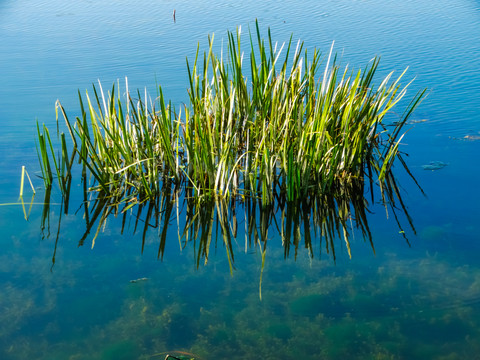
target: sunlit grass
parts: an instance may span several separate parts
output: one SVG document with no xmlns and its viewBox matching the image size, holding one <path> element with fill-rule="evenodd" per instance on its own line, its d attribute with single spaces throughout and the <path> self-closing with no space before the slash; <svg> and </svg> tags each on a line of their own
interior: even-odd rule
<svg viewBox="0 0 480 360">
<path fill-rule="evenodd" d="M 48 129 L 38 127 L 38 149 L 42 174 L 46 187 L 51 186 L 56 176 L 62 194 L 68 193 L 72 167 L 76 159 L 81 164 L 84 175 L 92 176 L 96 183 L 90 190 L 101 190 L 104 195 L 131 205 L 159 197 L 163 184 L 170 181 L 187 189 L 189 195 L 199 200 L 256 197 L 265 205 L 272 204 L 279 196 L 291 201 L 321 194 L 343 194 L 345 186 L 356 180 L 377 182 L 382 192 L 393 179 L 392 164 L 400 155 L 399 144 L 403 136 L 403 126 L 423 95 L 422 91 L 414 97 L 401 118 L 388 128 L 383 119 L 405 95 L 408 85 L 403 87 L 399 84 L 405 72 L 391 82 L 392 72 L 375 87 L 374 80 L 379 61 L 376 57 L 364 70 L 340 69 L 332 49 L 324 58 L 315 48 L 311 54 L 303 50 L 303 42 L 274 45 L 269 31 L 266 40 L 262 39 L 257 23 L 256 32 L 250 35 L 249 73 L 244 69 L 245 54 L 241 47 L 241 31 L 229 33 L 226 54 L 216 55 L 213 50 L 213 35 L 209 40 L 209 49 L 202 56 L 198 50 L 193 62 L 187 60 L 189 79 L 189 103 L 177 112 L 170 102 L 165 101 L 161 86 L 156 101 L 149 101 L 148 94 L 132 96 L 126 84 L 124 100 L 114 85 L 107 94 L 100 85 L 93 87 L 93 94 L 79 95 L 81 115 L 71 122 L 59 101 L 57 107 L 63 115 L 72 145 L 69 151 L 64 133 L 59 134 L 61 151 L 56 155 Z"/>
</svg>

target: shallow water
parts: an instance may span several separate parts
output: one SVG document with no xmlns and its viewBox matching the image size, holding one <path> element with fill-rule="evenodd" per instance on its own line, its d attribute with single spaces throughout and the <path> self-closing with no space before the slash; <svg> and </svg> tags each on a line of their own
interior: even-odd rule
<svg viewBox="0 0 480 360">
<path fill-rule="evenodd" d="M 336 243 L 336 262 L 317 238 L 313 260 L 302 247 L 285 259 L 280 237 L 271 229 L 259 300 L 259 283 L 262 261 L 258 247 L 245 248 L 242 230 L 234 243 L 235 269 L 231 275 L 223 243 L 211 244 L 208 264 L 197 267 L 192 243 L 181 251 L 175 226 L 170 227 L 163 262 L 157 259 L 159 239 L 156 229 L 149 232 L 142 255 L 140 233 L 133 234 L 133 223 L 121 236 L 119 219 L 110 219 L 91 249 L 92 236 L 79 248 L 84 223 L 73 204 L 69 215 L 62 217 L 59 241 L 55 244 L 60 205 L 51 205 L 50 229 L 41 230 L 41 206 L 34 204 L 27 222 L 21 206 L 0 206 L 1 251 L 0 256 L 0 358 L 5 359 L 162 359 L 174 351 L 183 351 L 204 359 L 230 358 L 335 359 L 475 358 L 480 351 L 480 272 L 477 255 L 480 250 L 478 216 L 479 142 L 473 137 L 480 134 L 480 100 L 478 96 L 480 52 L 480 3 L 476 1 L 331 1 L 281 2 L 251 1 L 237 2 L 224 0 L 216 2 L 126 1 L 108 2 L 0 1 L 0 120 L 3 126 L 0 138 L 1 203 L 16 203 L 22 164 L 34 175 L 38 168 L 34 144 L 35 120 L 55 127 L 54 103 L 59 98 L 72 117 L 78 114 L 77 89 L 83 92 L 99 79 L 106 88 L 128 76 L 129 88 L 146 88 L 153 97 L 156 83 L 162 84 L 166 97 L 179 104 L 186 99 L 187 75 L 184 57 L 193 57 L 197 46 L 206 47 L 208 34 L 214 33 L 219 47 L 228 30 L 241 26 L 245 34 L 257 17 L 264 32 L 269 26 L 276 41 L 303 39 L 307 48 L 318 47 L 326 54 L 333 40 L 344 64 L 362 68 L 374 55 L 381 55 L 381 74 L 408 68 L 407 78 L 416 78 L 411 93 L 428 86 L 428 96 L 415 114 L 403 148 L 409 155 L 407 163 L 428 196 L 424 197 L 405 173 L 399 172 L 405 200 L 418 233 L 407 230 L 410 245 L 403 239 L 390 212 L 387 220 L 384 209 L 375 205 L 369 219 L 376 253 L 358 234 L 352 245 L 352 260 L 340 238 Z M 424 170 L 422 166 L 437 161 L 448 165 L 436 171 Z M 34 186 L 41 187 L 41 180 L 33 176 Z M 42 202 L 41 190 L 34 201 Z"/>
</svg>

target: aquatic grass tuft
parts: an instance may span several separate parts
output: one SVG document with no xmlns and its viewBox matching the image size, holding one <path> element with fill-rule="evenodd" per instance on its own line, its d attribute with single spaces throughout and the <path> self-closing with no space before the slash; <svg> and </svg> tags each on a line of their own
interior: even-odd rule
<svg viewBox="0 0 480 360">
<path fill-rule="evenodd" d="M 402 103 L 411 82 L 401 85 L 406 69 L 395 80 L 392 72 L 377 84 L 378 58 L 374 58 L 362 71 L 340 66 L 332 47 L 325 57 L 316 49 L 307 53 L 302 42 L 292 43 L 292 36 L 283 46 L 273 42 L 270 30 L 264 40 L 257 22 L 255 31 L 249 33 L 249 56 L 241 47 L 241 28 L 234 33 L 229 32 L 227 46 L 217 55 L 214 51 L 214 35 L 208 37 L 208 49 L 202 54 L 198 48 L 193 62 L 187 59 L 189 103 L 176 110 L 170 101 L 166 102 L 161 85 L 154 101 L 145 93 L 130 94 L 127 79 L 123 91 L 118 83 L 106 92 L 100 83 L 93 86 L 93 93 L 79 94 L 81 114 L 71 121 L 57 100 L 57 133 L 61 150 L 56 154 L 47 126 L 37 126 L 37 149 L 45 188 L 51 188 L 55 176 L 63 197 L 68 196 L 74 163 L 81 165 L 88 235 L 97 218 L 103 224 L 109 214 L 137 210 L 138 218 L 145 208 L 148 219 L 161 212 L 166 225 L 181 191 L 187 202 L 187 223 L 183 236 L 202 236 L 197 259 L 207 259 L 214 214 L 221 229 L 231 271 L 233 267 L 232 237 L 236 238 L 236 230 L 231 233 L 228 208 L 235 208 L 235 202 L 247 203 L 254 216 L 257 205 L 264 219 L 259 230 L 254 225 L 245 232 L 259 239 L 266 239 L 272 212 L 282 211 L 281 233 L 288 250 L 291 238 L 298 245 L 301 227 L 310 229 L 307 218 L 297 214 L 308 213 L 326 238 L 342 236 L 350 253 L 348 228 L 353 216 L 364 233 L 371 237 L 366 221 L 365 184 L 369 184 L 372 203 L 376 184 L 379 188 L 382 202 L 395 213 L 395 198 L 406 213 L 393 172 L 396 159 L 413 179 L 400 150 L 406 122 L 425 95 L 425 89 L 416 94 L 395 122 L 387 120 L 395 107 Z M 58 109 L 62 115 L 70 138 L 59 130 Z M 87 209 L 88 194 L 97 194 L 91 209 Z M 163 254 L 166 232 L 162 232 L 159 257 Z M 329 248 L 335 258 L 333 243 L 328 243 Z"/>
<path fill-rule="evenodd" d="M 408 118 L 423 97 L 424 91 L 416 95 L 402 117 L 389 129 L 384 121 L 386 115 L 405 96 L 408 85 L 401 87 L 400 82 L 405 72 L 390 84 L 391 72 L 376 88 L 372 82 L 380 60 L 376 57 L 364 71 L 339 68 L 332 48 L 323 66 L 320 53 L 315 49 L 309 61 L 305 50 L 302 57 L 303 43 L 298 42 L 292 57 L 292 40 L 280 47 L 273 45 L 270 30 L 266 43 L 261 37 L 257 22 L 257 45 L 250 34 L 250 82 L 244 72 L 244 54 L 241 49 L 241 31 L 228 34 L 228 63 L 213 53 L 213 36 L 209 38 L 209 49 L 201 57 L 199 49 L 192 65 L 187 58 L 190 104 L 177 114 L 170 102 L 166 103 L 160 86 L 158 99 L 153 103 L 138 91 L 136 100 L 130 95 L 126 82 L 126 98 L 122 101 L 114 86 L 106 95 L 101 86 L 93 86 L 93 95 L 79 96 L 82 114 L 74 123 L 70 122 L 59 102 L 56 107 L 61 109 L 73 144 L 72 155 L 69 159 L 65 136 L 61 134 L 61 154 L 55 156 L 48 129 L 37 125 L 42 174 L 46 186 L 50 186 L 55 172 L 61 189 L 64 194 L 75 155 L 97 183 L 91 190 L 101 189 L 107 194 L 124 194 L 123 202 L 135 196 L 143 202 L 158 196 L 161 182 L 168 179 L 193 189 L 192 196 L 209 199 L 234 197 L 239 195 L 259 197 L 264 205 L 271 204 L 279 194 L 291 201 L 316 194 L 341 192 L 342 185 L 357 179 L 367 179 L 378 182 L 382 193 L 395 159 L 400 156 L 399 145 L 403 135 L 402 130 Z"/>
</svg>

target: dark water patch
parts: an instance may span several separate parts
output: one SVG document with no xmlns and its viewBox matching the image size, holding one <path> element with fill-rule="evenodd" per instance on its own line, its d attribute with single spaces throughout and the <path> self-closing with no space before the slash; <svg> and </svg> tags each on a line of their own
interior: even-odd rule
<svg viewBox="0 0 480 360">
<path fill-rule="evenodd" d="M 408 303 L 408 299 L 402 299 L 401 294 L 396 295 L 396 290 L 391 293 L 387 290 L 377 295 L 370 294 L 366 294 L 362 292 L 354 293 L 339 290 L 325 294 L 314 294 L 298 297 L 291 302 L 289 308 L 291 313 L 297 316 L 301 316 L 314 317 L 320 314 L 328 318 L 339 319 L 346 317 L 364 321 L 368 319 L 375 319 L 384 317 L 395 316 L 398 311 L 403 311 L 404 301 Z"/>
<path fill-rule="evenodd" d="M 290 310 L 292 314 L 298 316 L 314 317 L 321 314 L 326 317 L 331 318 L 342 318 L 350 310 L 341 303 L 342 302 L 337 301 L 335 297 L 328 294 L 311 294 L 295 298 L 290 304 Z"/>
<path fill-rule="evenodd" d="M 62 333 L 62 337 L 66 336 L 70 338 L 83 337 L 90 333 L 91 329 L 96 326 L 101 326 L 117 318 L 120 313 L 121 307 L 121 300 L 115 292 L 94 292 L 83 296 L 73 295 L 73 298 L 63 297 L 57 304 L 55 312 L 51 314 L 50 322 L 53 322 L 58 329 L 70 329 L 69 332 Z"/>
<path fill-rule="evenodd" d="M 468 335 L 472 333 L 473 328 L 466 322 L 458 318 L 426 318 L 420 319 L 410 318 L 407 320 L 400 322 L 400 329 L 412 342 L 436 344 L 443 345 L 441 344 L 464 340 Z"/>
<path fill-rule="evenodd" d="M 279 323 L 274 323 L 268 326 L 266 330 L 266 334 L 269 336 L 279 339 L 283 341 L 286 341 L 290 339 L 292 335 L 292 331 L 288 324 L 287 324 L 283 322 L 277 322 Z"/>
<path fill-rule="evenodd" d="M 211 325 L 210 326 L 207 331 L 205 331 L 202 335 L 208 337 L 209 344 L 214 347 L 219 348 L 227 348 L 233 345 L 237 341 L 237 333 L 232 331 L 225 324 L 219 326 Z"/>
<path fill-rule="evenodd" d="M 284 301 L 286 300 L 280 294 L 268 293 L 269 294 L 264 294 L 263 298 L 265 303 L 265 305 L 268 310 L 273 316 L 278 317 L 288 316 L 287 315 L 291 310 L 288 303 Z"/>
<path fill-rule="evenodd" d="M 224 280 L 223 277 L 220 278 L 214 274 L 212 279 L 213 281 L 206 282 L 193 274 L 193 276 L 187 277 L 179 281 L 172 290 L 172 296 L 177 298 L 179 300 L 183 300 L 189 303 L 196 303 L 200 304 L 208 301 L 209 299 L 216 298 L 220 295 L 219 292 L 223 290 L 222 284 L 224 284 Z M 218 278 L 215 282 L 214 278 Z"/>
<path fill-rule="evenodd" d="M 129 360 L 138 358 L 139 353 L 139 349 L 137 345 L 132 341 L 126 340 L 128 341 L 121 341 L 116 343 L 110 344 L 103 350 L 101 355 L 101 359 L 106 360 Z"/>
<path fill-rule="evenodd" d="M 355 296 L 350 297 L 345 301 L 343 302 L 346 309 L 349 309 L 349 314 L 352 318 L 361 319 L 374 319 L 378 317 L 383 317 L 388 316 L 392 314 L 392 308 L 389 304 L 384 302 L 384 300 L 379 297 L 375 297 L 363 294 L 360 294 Z"/>
<path fill-rule="evenodd" d="M 165 332 L 165 339 L 170 346 L 177 348 L 188 348 L 192 345 L 196 338 L 198 333 L 198 329 L 196 327 L 196 322 L 190 317 L 186 315 L 179 313 L 173 313 L 168 316 L 167 322 L 163 325 Z"/>
<path fill-rule="evenodd" d="M 328 342 L 326 349 L 328 358 L 337 359 L 361 358 L 370 353 L 371 355 L 371 345 L 366 342 L 368 335 L 372 333 L 368 324 L 358 322 L 350 320 L 334 324 L 325 330 L 325 335 Z"/>
</svg>

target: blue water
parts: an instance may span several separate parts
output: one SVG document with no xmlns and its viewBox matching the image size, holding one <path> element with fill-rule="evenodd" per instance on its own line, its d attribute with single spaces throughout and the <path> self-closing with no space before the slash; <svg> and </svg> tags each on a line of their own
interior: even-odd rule
<svg viewBox="0 0 480 360">
<path fill-rule="evenodd" d="M 41 205 L 33 205 L 27 221 L 20 205 L 0 205 L 0 359 L 161 359 L 180 350 L 203 359 L 373 359 L 477 358 L 480 350 L 480 296 L 478 183 L 480 142 L 464 138 L 468 135 L 480 135 L 480 68 L 480 3 L 476 1 L 311 1 L 204 1 L 135 1 L 95 2 L 0 1 L 0 200 L 1 204 L 17 203 L 21 168 L 25 165 L 39 191 L 34 202 L 43 202 L 35 149 L 35 120 L 55 128 L 55 101 L 59 99 L 72 117 L 78 114 L 77 88 L 83 93 L 100 79 L 105 88 L 128 77 L 130 89 L 146 89 L 154 97 L 156 83 L 163 85 L 165 95 L 178 105 L 186 100 L 187 74 L 184 57 L 193 58 L 198 44 L 205 49 L 208 35 L 214 33 L 219 48 L 227 32 L 241 26 L 245 35 L 257 17 L 264 33 L 269 26 L 275 41 L 303 40 L 307 49 L 320 48 L 326 54 L 333 40 L 343 64 L 362 68 L 374 55 L 381 55 L 381 75 L 409 68 L 405 79 L 415 79 L 409 95 L 428 86 L 428 96 L 411 119 L 417 120 L 403 141 L 408 164 L 428 197 L 424 197 L 405 173 L 398 173 L 405 201 L 418 233 L 408 232 L 410 245 L 401 237 L 391 212 L 387 218 L 382 207 L 373 207 L 370 222 L 375 250 L 359 236 L 353 240 L 351 260 L 340 238 L 336 243 L 336 262 L 320 242 L 315 243 L 313 260 L 305 248 L 285 259 L 279 236 L 271 229 L 259 300 L 259 278 L 262 260 L 258 247 L 245 248 L 241 224 L 235 247 L 235 269 L 231 275 L 223 243 L 212 244 L 208 264 L 195 265 L 195 248 L 187 245 L 182 251 L 173 219 L 163 260 L 157 260 L 159 235 L 151 230 L 141 253 L 141 233 L 133 234 L 133 224 L 121 236 L 119 219 L 110 218 L 91 249 L 92 235 L 79 247 L 84 220 L 73 204 L 69 216 L 63 216 L 52 267 L 60 205 L 51 204 L 50 229 L 41 230 Z M 422 165 L 439 160 L 449 165 L 439 171 L 424 171 Z M 24 196 L 27 213 L 31 192 Z"/>
</svg>

